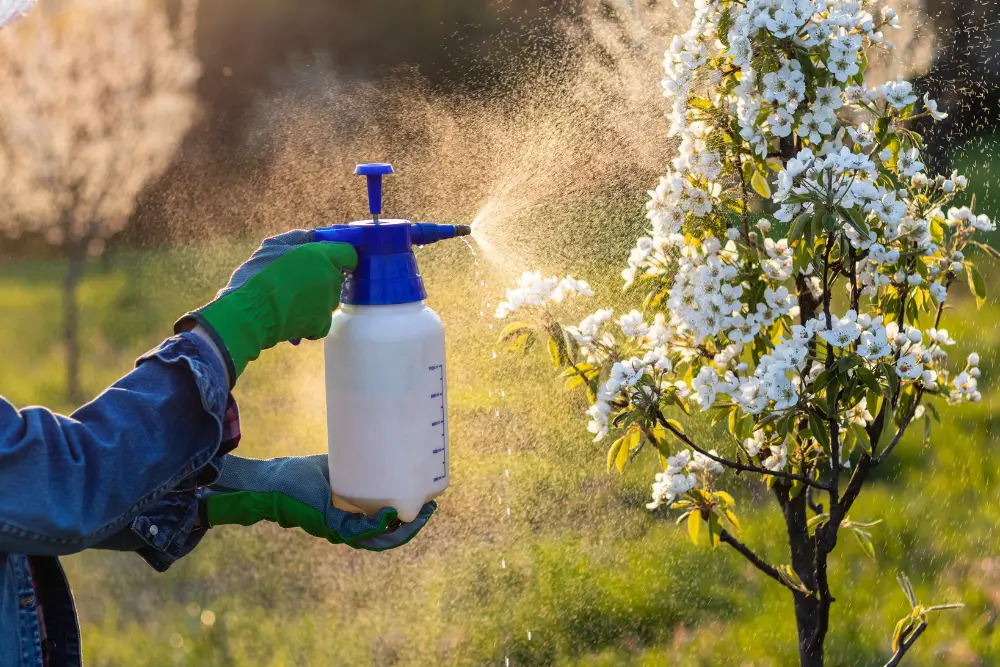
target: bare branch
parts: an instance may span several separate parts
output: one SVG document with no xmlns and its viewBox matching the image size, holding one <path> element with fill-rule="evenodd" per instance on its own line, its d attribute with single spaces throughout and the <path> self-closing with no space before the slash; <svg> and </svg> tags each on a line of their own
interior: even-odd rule
<svg viewBox="0 0 1000 667">
<path fill-rule="evenodd" d="M 802 591 L 796 588 L 782 578 L 776 568 L 759 557 L 754 552 L 724 529 L 720 534 L 720 541 L 728 544 L 743 556 L 760 571 L 795 593 L 802 593 Z"/>
<path fill-rule="evenodd" d="M 892 439 L 881 454 L 876 457 L 873 462 L 873 467 L 877 467 L 891 454 L 893 450 L 901 440 L 915 415 L 919 406 L 923 393 L 923 389 L 921 386 L 917 391 L 913 404 L 908 414 Z"/>
<path fill-rule="evenodd" d="M 905 641 L 902 642 L 890 660 L 883 667 L 894 667 L 899 664 L 904 656 L 924 631 L 927 626 L 926 622 L 922 622 L 908 637 Z"/>
</svg>

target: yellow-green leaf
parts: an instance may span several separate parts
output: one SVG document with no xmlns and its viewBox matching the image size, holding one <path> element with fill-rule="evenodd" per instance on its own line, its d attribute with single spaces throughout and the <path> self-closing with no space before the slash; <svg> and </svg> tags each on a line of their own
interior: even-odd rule
<svg viewBox="0 0 1000 667">
<path fill-rule="evenodd" d="M 503 341 L 513 339 L 525 329 L 529 328 L 528 325 L 522 322 L 515 322 L 510 324 L 501 331 L 498 340 Z"/>
<path fill-rule="evenodd" d="M 728 521 L 732 524 L 736 531 L 741 532 L 741 527 L 737 518 L 735 514 L 732 509 L 727 508 L 723 510 Z"/>
<path fill-rule="evenodd" d="M 684 431 L 683 427 L 680 422 L 669 418 L 664 421 L 679 433 L 683 433 Z"/>
<path fill-rule="evenodd" d="M 688 533 L 692 542 L 697 545 L 699 541 L 701 525 L 702 521 L 700 512 L 696 510 L 691 513 L 688 517 Z"/>
<path fill-rule="evenodd" d="M 755 192 L 765 199 L 770 199 L 771 195 L 771 190 L 766 178 L 759 171 L 755 170 L 751 178 L 751 185 Z"/>
<path fill-rule="evenodd" d="M 522 348 L 526 350 L 531 346 L 535 338 L 535 334 L 533 330 L 527 329 L 517 336 L 513 343 L 509 346 L 509 350 L 516 351 Z"/>
<path fill-rule="evenodd" d="M 724 491 L 716 491 L 714 495 L 718 502 L 725 508 L 735 507 L 735 502 L 732 496 L 728 493 Z"/>
<path fill-rule="evenodd" d="M 559 368 L 562 364 L 562 355 L 558 345 L 552 337 L 549 337 L 548 342 L 548 348 L 554 367 Z"/>
<path fill-rule="evenodd" d="M 904 634 L 908 632 L 912 622 L 912 617 L 903 617 L 896 625 L 892 640 L 892 648 L 893 652 L 898 651 Z"/>
<path fill-rule="evenodd" d="M 967 264 L 967 275 L 970 289 L 976 298 L 978 308 L 981 308 L 985 301 L 987 293 L 984 279 L 980 273 L 971 264 Z"/>
<path fill-rule="evenodd" d="M 612 467 L 615 463 L 619 452 L 622 448 L 625 440 L 624 436 L 614 441 L 609 450 L 607 464 L 607 469 L 610 474 Z"/>
</svg>

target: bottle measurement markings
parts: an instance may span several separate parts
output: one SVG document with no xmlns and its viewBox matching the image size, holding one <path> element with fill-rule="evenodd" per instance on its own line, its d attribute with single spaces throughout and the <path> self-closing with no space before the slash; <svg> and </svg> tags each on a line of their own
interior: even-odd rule
<svg viewBox="0 0 1000 667">
<path fill-rule="evenodd" d="M 434 482 L 441 481 L 447 477 L 446 429 L 445 421 L 446 417 L 445 410 L 445 385 L 444 368 L 443 364 L 431 366 L 427 369 L 431 372 L 438 371 L 440 386 L 439 391 L 430 394 L 432 399 L 439 399 L 440 405 L 441 418 L 432 422 L 431 427 L 440 427 L 441 431 L 441 446 L 432 450 L 432 454 L 440 454 L 442 459 L 442 474 L 434 478 Z"/>
</svg>

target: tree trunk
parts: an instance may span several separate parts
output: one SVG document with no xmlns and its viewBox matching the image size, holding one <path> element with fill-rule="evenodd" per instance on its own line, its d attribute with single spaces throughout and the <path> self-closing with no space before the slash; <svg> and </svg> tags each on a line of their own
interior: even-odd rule
<svg viewBox="0 0 1000 667">
<path fill-rule="evenodd" d="M 788 536 L 792 568 L 805 586 L 812 591 L 817 591 L 817 581 L 815 571 L 815 545 L 807 527 L 806 496 L 804 491 L 792 498 L 790 494 L 790 487 L 783 485 L 775 485 L 774 490 L 784 515 Z M 824 667 L 824 637 L 819 636 L 819 629 L 827 626 L 822 621 L 821 614 L 828 613 L 821 604 L 816 594 L 810 595 L 794 592 L 794 609 L 798 634 L 798 644 L 801 667 Z"/>
<path fill-rule="evenodd" d="M 68 267 L 63 284 L 63 333 L 67 367 L 67 397 L 75 404 L 82 402 L 83 398 L 80 383 L 80 367 L 78 286 L 84 272 L 86 256 L 86 247 L 84 243 L 70 241 L 67 246 Z"/>
</svg>

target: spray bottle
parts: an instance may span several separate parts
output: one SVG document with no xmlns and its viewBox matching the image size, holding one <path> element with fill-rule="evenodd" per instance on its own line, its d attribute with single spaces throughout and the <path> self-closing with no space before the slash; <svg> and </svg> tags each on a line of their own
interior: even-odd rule
<svg viewBox="0 0 1000 667">
<path fill-rule="evenodd" d="M 330 476 L 334 505 L 343 510 L 373 514 L 386 505 L 397 508 L 400 521 L 411 522 L 426 502 L 438 496 L 447 488 L 449 459 L 444 325 L 438 315 L 423 303 L 427 295 L 411 247 L 471 233 L 470 226 L 417 223 L 396 219 L 382 219 L 382 176 L 394 173 L 390 164 L 358 164 L 354 174 L 366 176 L 371 219 L 315 230 L 316 241 L 350 243 L 358 252 L 358 266 L 344 281 L 340 308 L 334 312 L 330 332 L 324 341 Z"/>
</svg>

